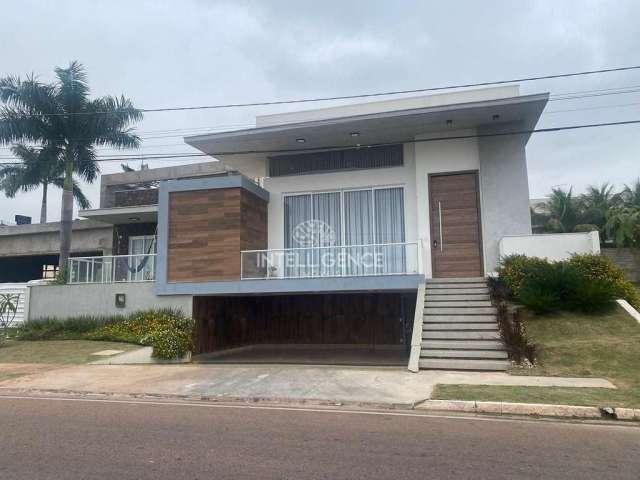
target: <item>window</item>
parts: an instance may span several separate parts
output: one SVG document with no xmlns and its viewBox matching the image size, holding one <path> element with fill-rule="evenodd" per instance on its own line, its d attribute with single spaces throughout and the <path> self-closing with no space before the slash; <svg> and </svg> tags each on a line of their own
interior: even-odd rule
<svg viewBox="0 0 640 480">
<path fill-rule="evenodd" d="M 153 234 L 149 236 L 133 236 L 129 237 L 128 262 L 128 281 L 137 281 L 150 280 L 154 278 L 154 259 L 148 255 L 156 253 L 156 238 Z"/>
<path fill-rule="evenodd" d="M 269 176 L 274 177 L 303 174 L 307 173 L 346 170 L 383 168 L 403 165 L 403 144 L 375 147 L 370 147 L 359 149 L 337 150 L 297 154 L 293 154 L 269 157 Z"/>
<path fill-rule="evenodd" d="M 42 266 L 42 279 L 55 279 L 57 275 L 59 270 L 59 266 L 57 265 L 48 265 L 46 264 Z"/>
<path fill-rule="evenodd" d="M 287 276 L 319 275 L 324 276 L 347 275 L 363 275 L 401 272 L 404 264 L 404 248 L 401 244 L 405 242 L 404 201 L 404 191 L 402 187 L 387 188 L 373 188 L 332 192 L 311 193 L 284 196 L 285 249 L 296 249 L 289 253 L 296 259 L 287 270 Z M 342 256 L 339 260 L 323 261 L 329 254 Z M 375 257 L 376 261 L 363 261 Z"/>
</svg>

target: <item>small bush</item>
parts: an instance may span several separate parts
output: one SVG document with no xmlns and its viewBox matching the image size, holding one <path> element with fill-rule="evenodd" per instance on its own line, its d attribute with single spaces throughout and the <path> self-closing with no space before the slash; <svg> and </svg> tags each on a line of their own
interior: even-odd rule
<svg viewBox="0 0 640 480">
<path fill-rule="evenodd" d="M 109 322 L 116 321 L 118 317 L 99 317 L 81 316 L 62 319 L 48 318 L 33 320 L 24 323 L 18 330 L 18 337 L 22 340 L 39 340 L 62 339 L 80 339 L 85 338 L 86 333 L 93 331 Z"/>
<path fill-rule="evenodd" d="M 193 320 L 178 310 L 163 309 L 136 312 L 127 316 L 95 317 L 85 316 L 68 318 L 63 320 L 53 319 L 44 319 L 29 321 L 20 329 L 19 336 L 20 340 L 82 339 L 124 342 L 152 346 L 154 357 L 162 359 L 175 359 L 183 356 L 194 348 L 192 339 L 194 324 Z"/>
<path fill-rule="evenodd" d="M 537 313 L 547 313 L 558 310 L 579 311 L 587 313 L 593 313 L 606 310 L 612 306 L 616 298 L 624 298 L 635 306 L 640 306 L 640 297 L 635 287 L 625 279 L 624 274 L 609 258 L 598 255 L 574 255 L 568 261 L 550 262 L 546 259 L 530 258 L 519 254 L 504 258 L 499 269 L 500 278 L 508 288 L 511 298 L 520 302 Z"/>
<path fill-rule="evenodd" d="M 618 297 L 615 286 L 609 282 L 603 280 L 591 279 L 580 276 L 567 292 L 565 302 L 566 310 L 588 313 L 593 313 L 602 312 L 612 308 L 615 304 L 615 301 Z"/>
<path fill-rule="evenodd" d="M 524 255 L 512 255 L 503 258 L 498 271 L 499 277 L 504 283 L 511 293 L 512 297 L 518 297 L 526 277 L 533 272 L 545 267 L 549 263 L 544 259 L 540 259 L 536 257 L 528 257 Z"/>
<path fill-rule="evenodd" d="M 579 273 L 592 280 L 599 280 L 613 285 L 617 298 L 623 298 L 636 308 L 640 308 L 640 295 L 636 287 L 625 278 L 624 272 L 607 257 L 602 255 L 590 254 L 585 254 L 581 255 L 574 255 L 568 260 L 568 264 L 575 268 Z"/>
<path fill-rule="evenodd" d="M 179 311 L 170 309 L 150 310 L 138 312 L 122 319 L 108 324 L 89 334 L 88 338 L 98 340 L 121 341 L 153 346 L 153 356 L 162 359 L 175 359 L 183 356 L 193 349 L 193 330 L 194 324 L 192 319 L 184 315 Z"/>
<path fill-rule="evenodd" d="M 538 349 L 536 345 L 531 343 L 527 335 L 525 322 L 521 318 L 517 311 L 510 312 L 505 304 L 503 303 L 498 306 L 498 323 L 500 334 L 509 355 L 509 359 L 519 365 L 524 365 L 527 361 L 531 365 L 535 365 L 537 357 Z"/>
</svg>

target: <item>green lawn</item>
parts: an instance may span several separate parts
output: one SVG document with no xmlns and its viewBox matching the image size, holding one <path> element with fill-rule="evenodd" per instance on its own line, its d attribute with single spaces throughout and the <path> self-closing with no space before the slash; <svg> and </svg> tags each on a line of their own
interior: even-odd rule
<svg viewBox="0 0 640 480">
<path fill-rule="evenodd" d="M 619 307 L 609 314 L 592 316 L 564 313 L 538 317 L 530 316 L 526 319 L 530 338 L 541 347 L 538 366 L 531 369 L 515 369 L 510 373 L 518 375 L 541 375 L 607 378 L 617 386 L 617 390 L 589 388 L 527 387 L 447 385 L 440 385 L 434 390 L 433 398 L 447 399 L 570 404 L 583 405 L 640 407 L 640 325 Z"/>
<path fill-rule="evenodd" d="M 104 357 L 90 355 L 91 353 L 109 349 L 128 351 L 139 348 L 141 346 L 125 343 L 82 340 L 23 341 L 9 340 L 0 346 L 0 363 L 36 363 L 59 364 L 84 364 Z"/>
</svg>

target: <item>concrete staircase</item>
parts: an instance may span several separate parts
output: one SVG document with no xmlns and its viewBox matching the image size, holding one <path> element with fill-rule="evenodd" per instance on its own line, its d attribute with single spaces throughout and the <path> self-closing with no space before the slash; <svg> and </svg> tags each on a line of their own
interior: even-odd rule
<svg viewBox="0 0 640 480">
<path fill-rule="evenodd" d="M 464 370 L 505 371 L 509 365 L 507 355 L 499 335 L 495 307 L 491 304 L 488 287 L 484 278 L 453 278 L 451 279 L 431 279 L 426 282 L 425 291 L 422 338 L 419 365 L 420 369 L 441 369 Z"/>
</svg>

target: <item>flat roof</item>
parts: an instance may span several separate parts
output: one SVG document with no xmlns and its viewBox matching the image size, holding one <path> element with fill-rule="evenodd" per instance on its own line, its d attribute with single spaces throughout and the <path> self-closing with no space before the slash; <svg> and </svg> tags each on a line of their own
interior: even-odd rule
<svg viewBox="0 0 640 480">
<path fill-rule="evenodd" d="M 158 205 L 146 205 L 144 206 L 139 206 L 117 207 L 82 210 L 78 213 L 81 217 L 113 225 L 121 224 L 152 223 L 157 221 Z"/>
<path fill-rule="evenodd" d="M 437 132 L 444 137 L 461 130 L 485 127 L 498 127 L 516 123 L 524 130 L 533 129 L 546 105 L 549 93 L 538 94 L 405 109 L 319 119 L 294 123 L 285 123 L 240 130 L 214 133 L 185 137 L 186 143 L 221 160 L 243 172 L 243 166 L 252 164 L 272 154 L 281 154 L 290 151 L 312 151 L 320 149 L 356 148 L 369 145 L 408 143 L 421 135 Z"/>
</svg>

